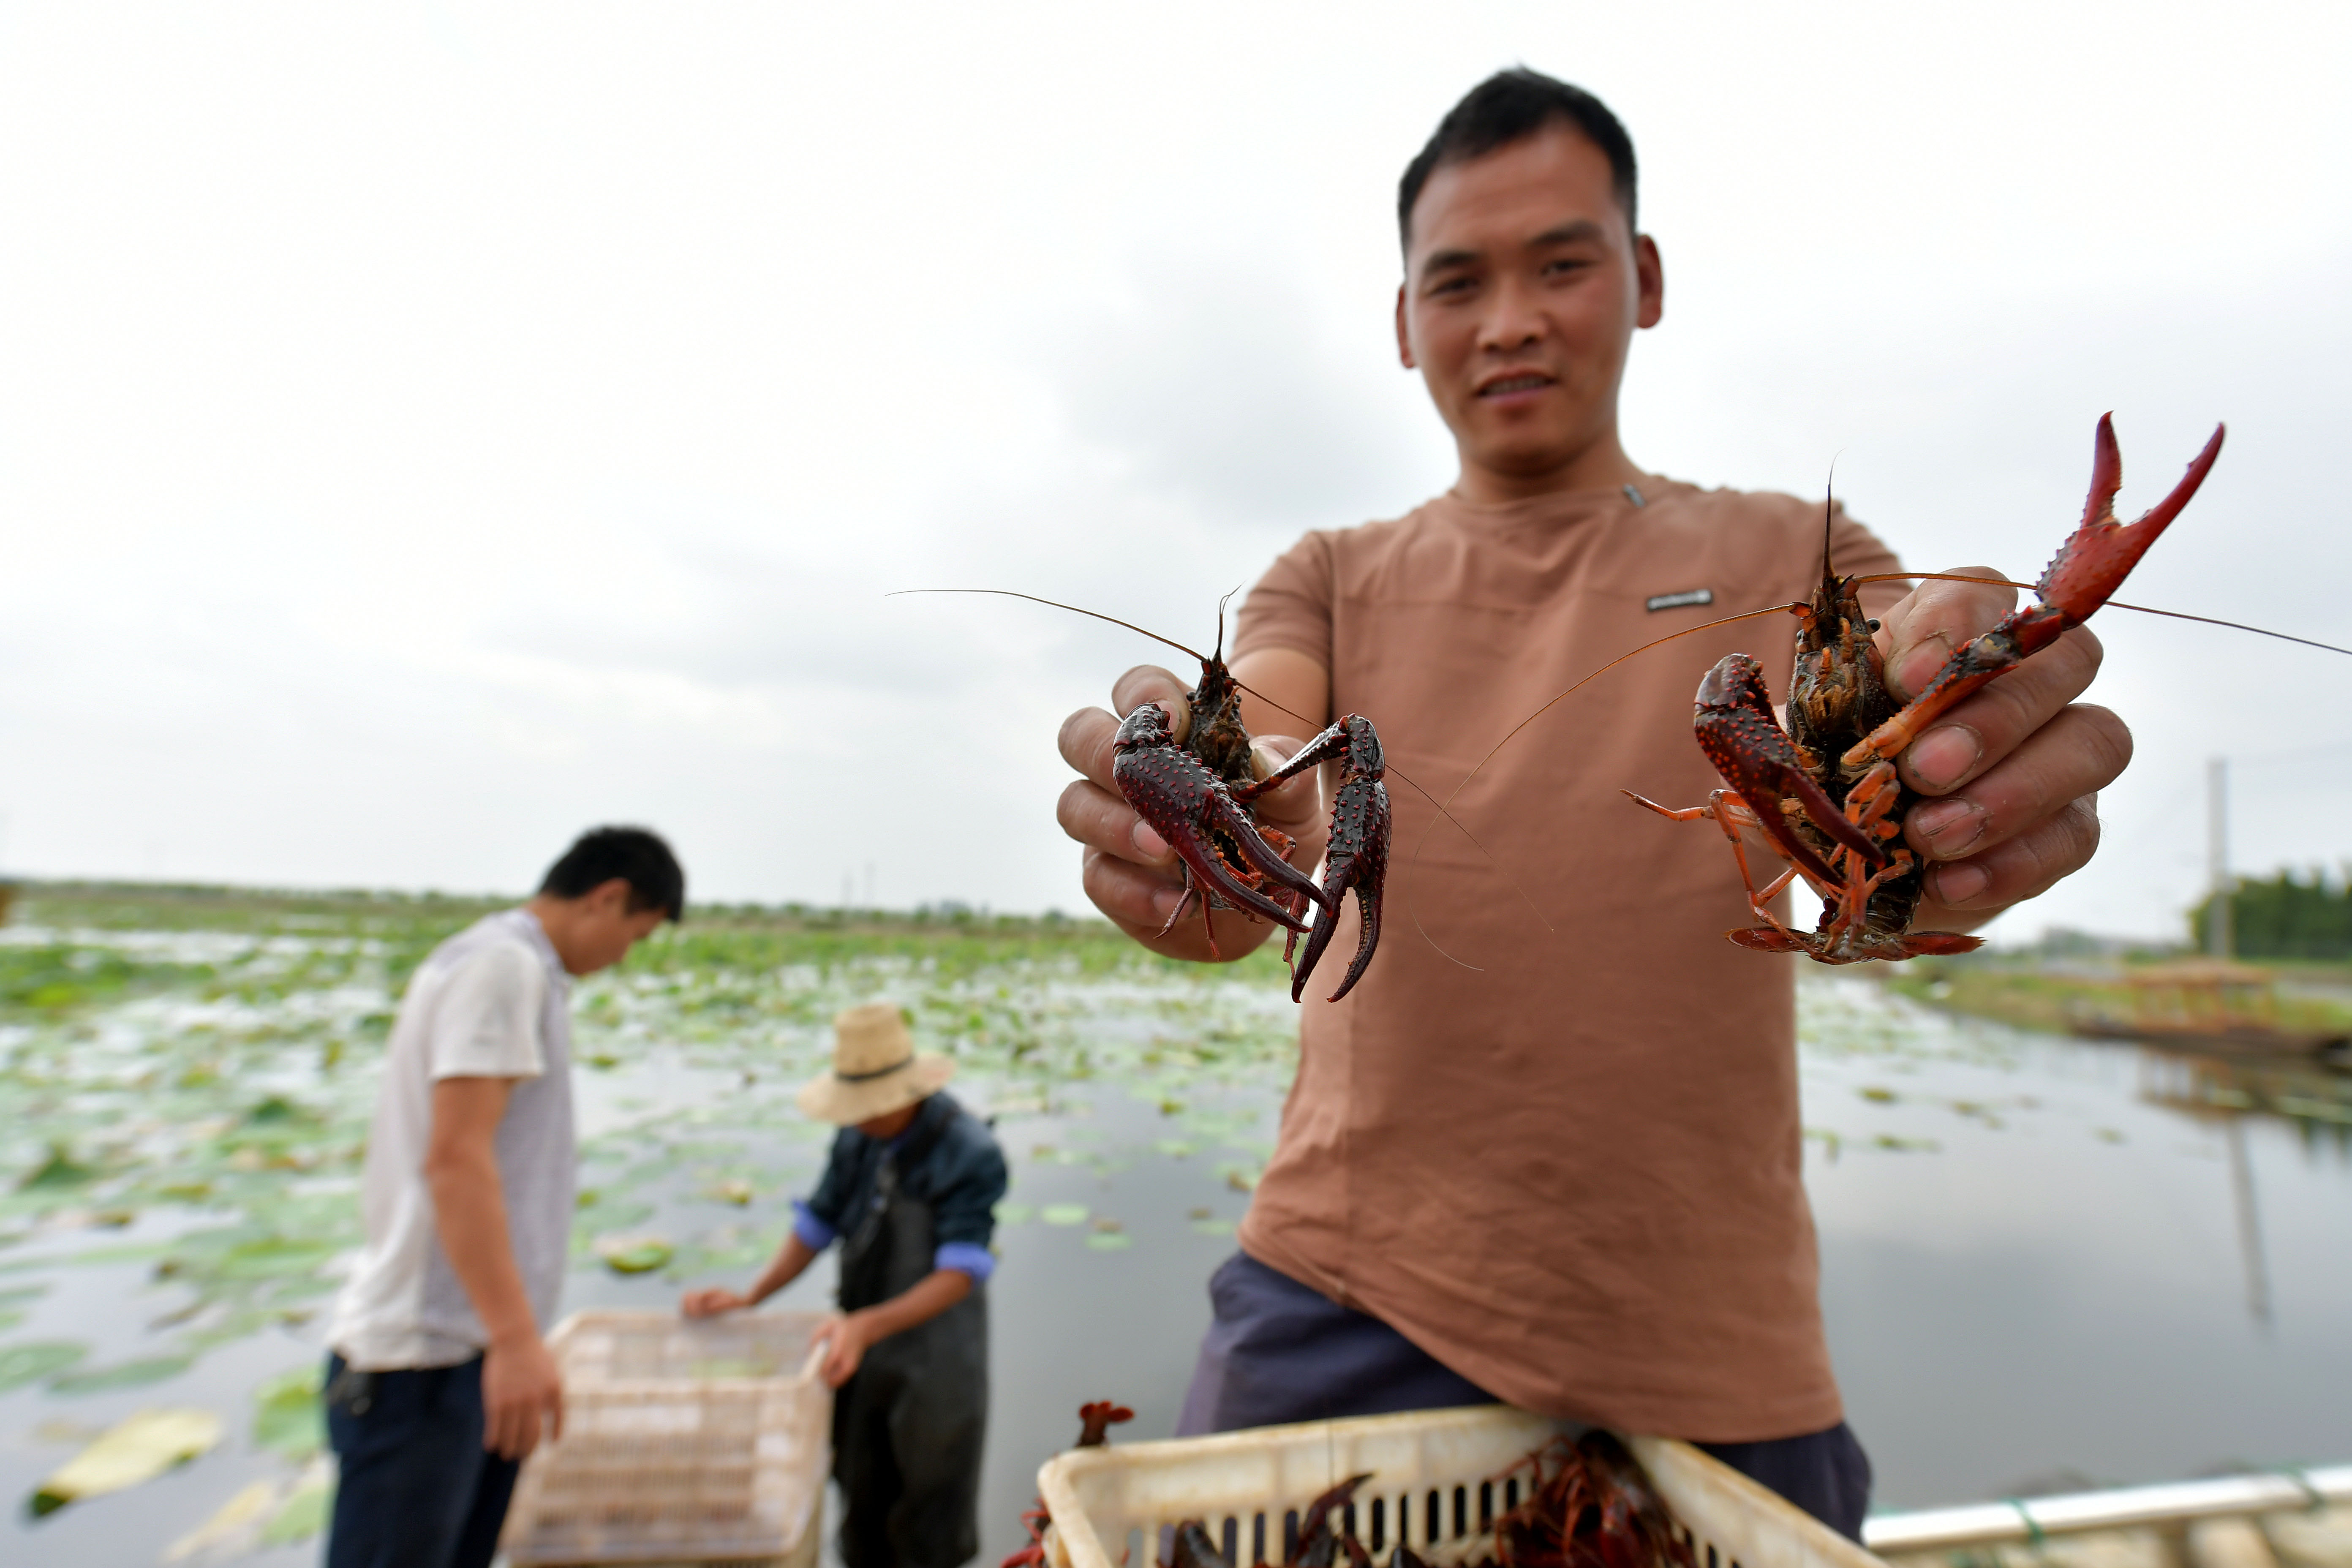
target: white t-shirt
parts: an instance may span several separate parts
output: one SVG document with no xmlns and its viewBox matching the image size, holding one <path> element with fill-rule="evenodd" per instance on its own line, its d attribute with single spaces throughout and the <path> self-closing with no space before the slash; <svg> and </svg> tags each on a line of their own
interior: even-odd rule
<svg viewBox="0 0 2352 1568">
<path fill-rule="evenodd" d="M 540 1328 L 551 1327 L 567 1260 L 575 1176 L 567 976 L 536 917 L 520 908 L 492 915 L 442 942 L 413 975 L 392 1031 L 362 1183 L 367 1243 L 336 1304 L 327 1341 L 354 1369 L 385 1371 L 452 1365 L 469 1360 L 488 1343 L 488 1335 L 440 1246 L 424 1164 L 431 1136 L 432 1085 L 445 1077 L 500 1078 L 517 1080 L 494 1140 L 514 1258 Z"/>
</svg>

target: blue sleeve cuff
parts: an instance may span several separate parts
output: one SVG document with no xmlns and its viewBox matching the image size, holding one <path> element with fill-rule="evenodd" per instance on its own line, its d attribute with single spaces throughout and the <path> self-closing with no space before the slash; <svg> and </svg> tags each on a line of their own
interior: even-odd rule
<svg viewBox="0 0 2352 1568">
<path fill-rule="evenodd" d="M 997 1261 L 985 1247 L 971 1242 L 949 1242 L 937 1247 L 934 1257 L 934 1269 L 953 1269 L 965 1272 L 975 1285 L 984 1283 L 994 1271 Z"/>
<path fill-rule="evenodd" d="M 814 1214 L 805 1202 L 794 1198 L 791 1203 L 794 1212 L 793 1232 L 801 1241 L 814 1251 L 822 1252 L 836 1239 L 837 1233 L 834 1227 Z"/>
</svg>

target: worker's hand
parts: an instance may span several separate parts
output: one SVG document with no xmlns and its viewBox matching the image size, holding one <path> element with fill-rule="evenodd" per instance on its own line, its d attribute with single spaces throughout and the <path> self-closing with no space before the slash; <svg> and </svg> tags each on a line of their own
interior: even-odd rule
<svg viewBox="0 0 2352 1568">
<path fill-rule="evenodd" d="M 856 1372 L 864 1352 L 874 1341 L 872 1320 L 862 1311 L 832 1318 L 816 1329 L 811 1344 L 825 1348 L 820 1372 L 828 1387 L 838 1389 Z"/>
<path fill-rule="evenodd" d="M 485 1419 L 484 1447 L 504 1458 L 517 1461 L 528 1456 L 539 1444 L 543 1418 L 550 1441 L 561 1438 L 563 1402 L 561 1373 L 552 1355 L 534 1331 L 505 1342 L 494 1341 L 486 1352 L 481 1375 Z"/>
<path fill-rule="evenodd" d="M 714 1287 L 687 1292 L 682 1298 L 680 1305 L 683 1315 L 689 1319 L 704 1319 L 748 1309 L 755 1304 L 749 1297 L 727 1289 Z"/>
<path fill-rule="evenodd" d="M 2131 732 L 2106 708 L 2074 702 L 2097 674 L 2102 645 L 2087 628 L 2076 627 L 1939 715 L 1897 759 L 1902 781 L 1922 795 L 1905 818 L 1905 840 L 1927 864 L 1926 900 L 1913 922 L 1917 928 L 1966 931 L 2019 901 L 2038 895 L 2089 862 L 2100 839 L 2095 793 L 2120 774 L 2132 754 Z M 2015 591 L 1979 584 L 1928 580 L 1887 613 L 1878 637 L 1893 694 L 1906 701 L 1928 683 L 1955 650 L 1990 628 L 2015 605 Z M 1956 568 L 1962 576 L 1997 576 L 1990 568 Z"/>
<path fill-rule="evenodd" d="M 1212 957 L 1197 897 L 1171 930 L 1169 923 L 1184 894 L 1184 868 L 1164 839 L 1130 807 L 1113 783 L 1114 740 L 1121 719 L 1097 708 L 1071 713 L 1059 731 L 1060 753 L 1083 777 L 1065 789 L 1056 812 L 1063 829 L 1084 847 L 1083 879 L 1086 893 L 1100 912 L 1145 946 L 1166 956 L 1200 961 Z M 1251 803 L 1258 820 L 1297 839 L 1289 862 L 1309 871 L 1322 858 L 1328 827 L 1317 771 L 1312 768 Z M 1191 721 L 1185 683 L 1162 668 L 1145 666 L 1129 670 L 1114 686 L 1113 708 L 1121 716 L 1150 700 L 1162 703 L 1178 735 L 1188 733 Z M 1218 958 L 1234 961 L 1251 952 L 1278 928 L 1245 910 L 1220 910 L 1213 915 Z M 1271 773 L 1305 743 L 1297 738 L 1254 736 L 1259 777 Z"/>
</svg>

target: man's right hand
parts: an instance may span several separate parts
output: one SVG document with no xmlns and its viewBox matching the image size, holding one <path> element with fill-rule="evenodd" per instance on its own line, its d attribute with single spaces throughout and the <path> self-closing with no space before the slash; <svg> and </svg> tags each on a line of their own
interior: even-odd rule
<svg viewBox="0 0 2352 1568">
<path fill-rule="evenodd" d="M 1072 714 L 1060 728 L 1059 751 L 1083 776 L 1062 793 L 1056 816 L 1065 831 L 1084 847 L 1084 890 L 1100 911 L 1139 942 L 1166 956 L 1206 962 L 1211 956 L 1197 902 L 1171 930 L 1166 928 L 1183 894 L 1184 868 L 1164 841 L 1127 803 L 1112 783 L 1113 742 L 1121 720 L 1112 712 L 1089 708 Z M 1321 859 L 1328 826 L 1316 770 L 1309 770 L 1252 803 L 1258 819 L 1298 841 L 1288 859 L 1302 869 L 1310 869 Z M 1162 668 L 1145 666 L 1129 670 L 1114 686 L 1113 703 L 1118 716 L 1156 700 L 1176 719 L 1179 735 L 1190 729 L 1185 683 Z M 1219 957 L 1235 960 L 1256 949 L 1277 928 L 1245 911 L 1221 909 L 1213 917 Z M 1305 742 L 1289 737 L 1254 736 L 1269 773 Z"/>
<path fill-rule="evenodd" d="M 561 1373 L 553 1357 L 536 1332 L 504 1342 L 494 1342 L 486 1352 L 481 1376 L 485 1419 L 484 1447 L 504 1458 L 517 1461 L 528 1456 L 539 1443 L 543 1415 L 550 1441 L 561 1438 L 563 1400 Z"/>
<path fill-rule="evenodd" d="M 712 1287 L 688 1292 L 681 1299 L 681 1311 L 688 1319 L 705 1319 L 751 1308 L 754 1303 L 744 1295 L 724 1288 Z"/>
</svg>

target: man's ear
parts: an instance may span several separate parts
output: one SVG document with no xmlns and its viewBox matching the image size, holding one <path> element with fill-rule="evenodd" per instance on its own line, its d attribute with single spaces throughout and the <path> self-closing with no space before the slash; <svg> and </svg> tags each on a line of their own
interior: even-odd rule
<svg viewBox="0 0 2352 1568">
<path fill-rule="evenodd" d="M 1406 285 L 1401 281 L 1397 293 L 1395 307 L 1395 331 L 1401 364 L 1409 371 L 1417 367 L 1410 342 L 1406 311 Z"/>
<path fill-rule="evenodd" d="M 1635 252 L 1637 285 L 1637 327 L 1644 329 L 1654 327 L 1662 320 L 1664 288 L 1662 259 L 1654 239 L 1643 234 L 1635 237 Z"/>
<path fill-rule="evenodd" d="M 609 907 L 614 913 L 625 913 L 633 889 L 627 879 L 615 877 L 599 884 L 590 891 L 589 898 L 599 906 Z"/>
</svg>

